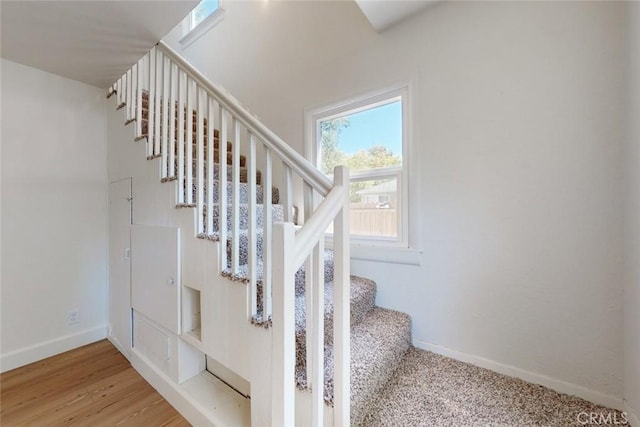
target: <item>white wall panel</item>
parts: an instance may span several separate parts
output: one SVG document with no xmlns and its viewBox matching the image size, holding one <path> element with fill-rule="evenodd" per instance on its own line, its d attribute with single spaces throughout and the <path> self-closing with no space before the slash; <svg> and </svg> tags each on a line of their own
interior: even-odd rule
<svg viewBox="0 0 640 427">
<path fill-rule="evenodd" d="M 175 334 L 181 333 L 180 303 L 180 228 L 139 225 L 133 225 L 131 230 L 132 282 L 132 306 L 134 310 L 143 314 L 147 317 Z"/>
</svg>

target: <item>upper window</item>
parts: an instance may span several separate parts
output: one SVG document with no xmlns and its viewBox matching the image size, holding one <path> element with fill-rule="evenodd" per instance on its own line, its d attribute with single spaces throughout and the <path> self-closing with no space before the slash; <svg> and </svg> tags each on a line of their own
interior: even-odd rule
<svg viewBox="0 0 640 427">
<path fill-rule="evenodd" d="M 216 25 L 222 18 L 224 10 L 221 7 L 220 0 L 202 0 L 185 18 L 182 23 L 183 31 L 183 36 L 180 42 L 183 47 L 188 46 Z"/>
<path fill-rule="evenodd" d="M 308 153 L 324 173 L 331 176 L 336 165 L 346 165 L 350 171 L 350 229 L 353 242 L 369 244 L 390 244 L 407 247 L 407 202 L 405 157 L 407 136 L 406 126 L 407 104 L 407 87 L 399 89 L 371 95 L 314 111 L 308 118 L 308 124 L 314 128 L 312 146 Z"/>
<path fill-rule="evenodd" d="M 218 0 L 202 0 L 190 14 L 190 26 L 189 30 L 192 30 L 209 16 L 215 12 L 218 8 L 219 4 Z"/>
</svg>

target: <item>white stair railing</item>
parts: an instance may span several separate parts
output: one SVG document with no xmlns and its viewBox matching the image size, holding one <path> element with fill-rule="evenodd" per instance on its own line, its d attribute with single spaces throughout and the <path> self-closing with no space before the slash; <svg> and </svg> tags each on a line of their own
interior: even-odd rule
<svg viewBox="0 0 640 427">
<path fill-rule="evenodd" d="M 307 382 L 312 391 L 313 411 L 305 425 L 322 426 L 324 422 L 324 233 L 333 222 L 334 266 L 334 343 L 334 426 L 348 426 L 350 417 L 350 297 L 348 221 L 349 195 L 348 170 L 342 166 L 335 169 L 333 182 L 251 114 L 224 90 L 216 86 L 183 58 L 161 41 L 110 87 L 110 94 L 116 93 L 118 107 L 126 106 L 127 120 L 136 122 L 136 139 L 147 139 L 147 158 L 161 158 L 161 177 L 163 181 L 176 180 L 178 205 L 197 208 L 196 232 L 199 236 L 221 241 L 220 265 L 230 277 L 238 278 L 240 271 L 241 220 L 240 215 L 241 185 L 240 155 L 246 155 L 247 217 L 247 276 L 250 299 L 248 318 L 272 326 L 271 367 L 271 402 L 252 402 L 252 419 L 273 426 L 292 426 L 295 422 L 295 274 L 300 266 L 305 265 L 306 349 Z M 272 190 L 274 169 L 280 172 L 282 179 L 279 186 L 285 222 L 272 224 Z M 294 179 L 303 187 L 303 207 L 297 211 L 304 213 L 304 223 L 297 230 L 293 223 Z M 262 258 L 258 253 L 258 218 L 257 187 L 260 183 L 263 189 L 262 222 Z M 217 229 L 214 224 L 216 167 L 218 184 L 217 203 Z M 148 114 L 145 128 L 143 121 L 143 104 L 146 100 Z M 253 408 L 271 408 L 271 413 L 253 413 Z M 228 140 L 231 144 L 231 165 L 227 166 Z M 215 142 L 219 161 L 215 162 Z M 258 168 L 263 179 L 258 183 Z M 228 257 L 227 241 L 231 246 Z"/>
</svg>

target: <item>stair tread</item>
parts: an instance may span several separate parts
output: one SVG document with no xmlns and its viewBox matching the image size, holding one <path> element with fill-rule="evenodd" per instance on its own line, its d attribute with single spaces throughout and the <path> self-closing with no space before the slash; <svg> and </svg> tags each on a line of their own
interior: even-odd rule
<svg viewBox="0 0 640 427">
<path fill-rule="evenodd" d="M 241 203 L 248 203 L 249 198 L 248 195 L 249 184 L 247 183 L 240 182 L 239 190 Z M 258 204 L 262 204 L 264 200 L 264 190 L 262 185 L 256 185 L 256 196 Z M 272 204 L 279 204 L 279 189 L 276 187 L 272 187 Z M 227 202 L 232 204 L 232 182 L 227 181 Z M 215 179 L 214 182 L 214 200 L 216 204 L 219 196 L 218 192 L 219 190 L 219 180 Z M 196 196 L 196 183 L 194 179 L 193 186 L 194 201 Z M 206 198 L 207 184 L 206 179 L 204 185 L 205 196 Z"/>
<path fill-rule="evenodd" d="M 366 414 L 367 405 L 385 385 L 410 347 L 411 327 L 411 319 L 407 314 L 374 306 L 366 315 L 362 321 L 351 329 L 351 378 L 351 425 L 359 425 Z M 332 405 L 333 401 L 333 344 L 325 344 L 325 402 Z M 296 372 L 296 381 L 299 388 L 307 389 L 305 357 L 297 357 Z"/>
<path fill-rule="evenodd" d="M 411 346 L 411 318 L 407 313 L 375 307 L 352 332 L 351 345 L 351 391 L 352 425 L 359 426 L 366 415 L 366 408 L 388 381 Z"/>
<path fill-rule="evenodd" d="M 368 312 L 373 308 L 375 300 L 376 290 L 376 285 L 374 281 L 358 276 L 352 275 L 350 278 L 350 323 L 352 327 L 360 323 Z M 333 282 L 329 282 L 325 284 L 324 300 L 325 316 L 325 340 L 330 341 L 333 334 L 333 314 L 334 310 L 333 301 Z M 306 316 L 305 295 L 304 290 L 296 295 L 296 333 L 299 339 L 304 339 L 306 334 L 305 324 Z"/>
<path fill-rule="evenodd" d="M 238 207 L 240 214 L 238 224 L 240 231 L 240 246 L 241 264 L 246 264 L 248 257 L 246 248 L 247 242 L 247 234 L 249 205 L 240 203 L 239 202 Z M 284 206 L 277 204 L 271 204 L 271 210 L 272 222 L 279 222 L 284 220 Z M 227 208 L 227 227 L 228 235 L 227 250 L 231 250 L 231 242 L 229 241 L 233 236 L 229 233 L 232 229 L 233 223 L 232 219 L 233 205 L 229 204 Z M 220 205 L 217 203 L 213 205 L 212 213 L 213 217 L 213 225 L 212 234 L 218 233 L 220 228 L 219 219 L 220 221 L 219 213 Z M 264 204 L 257 204 L 256 215 L 256 228 L 261 229 L 264 222 Z M 205 221 L 205 226 L 207 221 L 206 212 L 205 208 L 203 214 Z M 262 249 L 260 246 L 258 250 L 260 253 Z M 259 245 L 262 245 L 260 240 Z"/>
<path fill-rule="evenodd" d="M 248 183 L 248 171 L 247 167 L 243 166 L 239 166 L 240 183 Z M 231 165 L 227 165 L 226 169 L 227 179 L 228 184 L 232 180 L 233 169 Z M 218 182 L 219 168 L 219 163 L 214 163 L 214 180 Z M 256 170 L 256 184 L 261 186 L 262 178 L 262 174 L 260 170 Z M 197 169 L 194 164 L 192 168 L 193 178 L 195 184 L 197 177 Z M 206 163 L 205 164 L 204 170 L 205 178 L 206 183 L 206 177 L 208 170 Z M 184 180 L 186 181 L 187 177 L 185 172 Z M 195 163 L 196 159 L 191 162 Z M 177 164 L 177 158 L 176 160 L 176 166 Z M 185 162 L 186 165 L 186 159 Z"/>
<path fill-rule="evenodd" d="M 241 263 L 237 274 L 234 274 L 229 266 L 222 271 L 223 276 L 230 278 L 232 280 L 249 284 L 248 267 L 246 263 Z M 329 250 L 325 250 L 325 283 L 330 283 L 333 279 L 333 251 Z M 305 268 L 304 264 L 297 269 L 295 281 L 296 285 L 296 296 L 304 294 Z M 263 273 L 263 268 L 262 259 L 259 257 L 256 269 L 256 275 L 258 283 L 258 299 L 261 300 L 261 288 Z M 270 319 L 263 320 L 259 312 L 258 316 L 254 319 L 254 323 L 259 324 L 267 323 Z M 263 229 L 258 229 L 256 234 L 258 243 L 260 247 L 263 234 Z M 241 237 L 246 237 L 248 230 L 240 230 Z M 229 248 L 231 236 L 228 236 L 227 242 L 227 248 Z"/>
<path fill-rule="evenodd" d="M 354 276 L 350 276 L 350 325 L 351 329 L 358 325 L 374 307 L 376 291 L 376 285 L 374 281 L 362 277 Z M 305 357 L 306 353 L 306 341 L 307 337 L 306 322 L 306 299 L 304 293 L 296 296 L 296 311 L 295 315 L 296 323 L 296 353 L 298 358 Z M 325 283 L 324 304 L 324 338 L 325 346 L 333 342 L 334 327 L 333 282 Z"/>
</svg>

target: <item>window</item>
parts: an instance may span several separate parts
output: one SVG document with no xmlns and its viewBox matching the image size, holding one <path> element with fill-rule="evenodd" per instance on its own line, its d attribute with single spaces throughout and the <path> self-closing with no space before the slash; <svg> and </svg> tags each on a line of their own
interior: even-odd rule
<svg viewBox="0 0 640 427">
<path fill-rule="evenodd" d="M 201 23 L 209 16 L 217 10 L 219 5 L 217 0 L 202 0 L 190 14 L 190 30 L 192 30 Z"/>
<path fill-rule="evenodd" d="M 407 87 L 401 87 L 322 108 L 307 113 L 308 140 L 307 155 L 324 173 L 331 177 L 335 166 L 344 165 L 350 169 L 350 221 L 351 239 L 353 243 L 373 245 L 390 245 L 408 247 L 408 219 L 406 177 L 407 129 Z"/>
<path fill-rule="evenodd" d="M 186 47 L 195 41 L 216 25 L 222 19 L 224 11 L 221 7 L 220 0 L 202 0 L 185 18 L 182 23 L 183 32 L 183 36 L 180 42 L 183 47 Z"/>
</svg>

